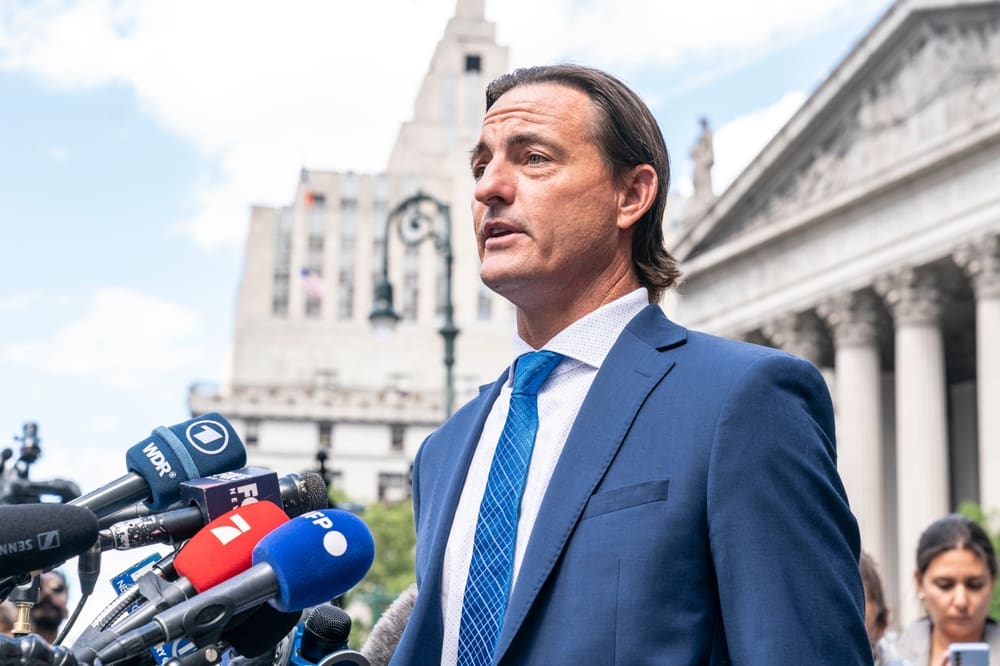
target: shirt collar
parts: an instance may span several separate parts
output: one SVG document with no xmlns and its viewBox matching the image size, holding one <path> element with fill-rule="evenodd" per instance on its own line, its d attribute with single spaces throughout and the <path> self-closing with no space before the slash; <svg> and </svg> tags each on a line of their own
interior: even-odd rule
<svg viewBox="0 0 1000 666">
<path fill-rule="evenodd" d="M 649 304 L 648 291 L 644 288 L 640 288 L 604 305 L 569 325 L 542 347 L 595 368 L 599 368 L 622 332 L 630 321 Z M 512 347 L 514 360 L 522 355 L 536 350 L 515 333 Z M 508 384 L 513 381 L 513 361 L 507 379 Z M 554 372 L 562 372 L 558 366 Z"/>
</svg>

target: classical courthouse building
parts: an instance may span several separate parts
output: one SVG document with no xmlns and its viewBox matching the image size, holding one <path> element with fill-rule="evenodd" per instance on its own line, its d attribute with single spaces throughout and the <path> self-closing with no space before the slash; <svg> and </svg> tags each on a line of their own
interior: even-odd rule
<svg viewBox="0 0 1000 666">
<path fill-rule="evenodd" d="M 686 326 L 780 347 L 809 359 L 826 372 L 835 399 L 840 469 L 861 528 L 864 545 L 878 560 L 901 622 L 918 614 L 912 577 L 918 535 L 928 524 L 966 500 L 978 501 L 987 509 L 1000 510 L 1000 3 L 957 0 L 901 0 L 891 7 L 735 181 L 674 236 L 674 248 L 688 278 L 677 297 L 675 316 Z"/>
<path fill-rule="evenodd" d="M 688 327 L 783 348 L 813 361 L 828 377 L 837 412 L 839 465 L 868 550 L 876 557 L 901 623 L 917 615 L 912 575 L 917 536 L 931 521 L 970 499 L 1000 510 L 1000 3 L 963 0 L 898 0 L 857 44 L 743 173 L 717 198 L 695 179 L 700 190 L 683 223 L 670 225 L 671 243 L 687 278 L 665 309 Z M 459 0 L 415 102 L 412 119 L 401 127 L 389 164 L 381 175 L 305 170 L 289 206 L 253 209 L 237 308 L 231 383 L 220 387 L 192 387 L 189 402 L 193 414 L 216 410 L 230 417 L 249 443 L 251 462 L 285 473 L 315 468 L 317 451 L 325 452 L 335 485 L 358 501 L 406 497 L 409 466 L 422 440 L 445 416 L 442 318 L 446 292 L 440 239 L 446 236 L 454 249 L 453 296 L 457 337 L 454 402 L 461 404 L 508 362 L 513 319 L 511 306 L 480 285 L 470 217 L 467 151 L 477 138 L 486 82 L 507 69 L 507 51 L 495 42 L 493 25 L 484 19 L 483 0 Z M 435 219 L 437 240 L 410 245 L 389 229 L 389 273 L 402 319 L 391 339 L 375 338 L 368 319 L 382 265 L 388 213 L 401 201 L 421 190 L 451 207 L 450 230 Z"/>
</svg>

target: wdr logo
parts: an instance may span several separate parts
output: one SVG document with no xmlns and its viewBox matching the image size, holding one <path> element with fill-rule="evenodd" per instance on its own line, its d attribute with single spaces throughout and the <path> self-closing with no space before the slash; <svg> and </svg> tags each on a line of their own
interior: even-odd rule
<svg viewBox="0 0 1000 666">
<path fill-rule="evenodd" d="M 229 437 L 228 430 L 221 424 L 212 420 L 200 420 L 189 425 L 185 431 L 186 439 L 197 450 L 208 455 L 216 455 L 225 450 L 228 445 Z"/>
</svg>

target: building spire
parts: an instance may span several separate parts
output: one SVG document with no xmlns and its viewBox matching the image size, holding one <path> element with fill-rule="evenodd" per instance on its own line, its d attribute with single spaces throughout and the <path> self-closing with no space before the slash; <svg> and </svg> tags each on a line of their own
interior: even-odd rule
<svg viewBox="0 0 1000 666">
<path fill-rule="evenodd" d="M 456 18 L 469 19 L 477 19 L 481 20 L 485 18 L 485 0 L 457 0 L 455 15 Z"/>
</svg>

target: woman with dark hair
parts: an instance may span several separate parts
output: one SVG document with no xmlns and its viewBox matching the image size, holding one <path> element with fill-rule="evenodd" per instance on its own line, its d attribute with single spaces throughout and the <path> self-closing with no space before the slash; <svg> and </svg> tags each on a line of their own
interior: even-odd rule
<svg viewBox="0 0 1000 666">
<path fill-rule="evenodd" d="M 900 637 L 897 647 L 901 657 L 918 666 L 942 666 L 948 663 L 949 644 L 963 642 L 987 642 L 990 647 L 990 666 L 1000 666 L 1000 627 L 988 616 L 997 574 L 997 559 L 989 536 L 973 520 L 958 514 L 950 514 L 932 523 L 921 535 L 917 549 L 915 579 L 918 596 L 927 611 L 926 617 L 911 624 Z"/>
</svg>

